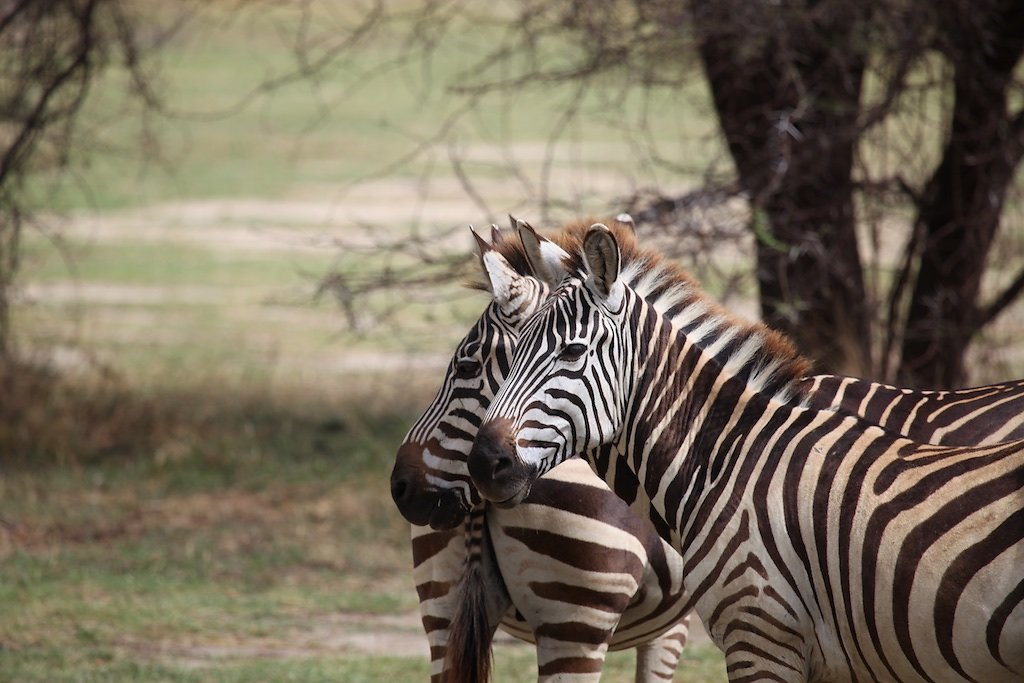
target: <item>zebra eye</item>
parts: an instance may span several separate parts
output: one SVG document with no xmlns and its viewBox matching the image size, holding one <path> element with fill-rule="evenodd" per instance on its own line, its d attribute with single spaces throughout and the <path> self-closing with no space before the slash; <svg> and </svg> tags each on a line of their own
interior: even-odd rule
<svg viewBox="0 0 1024 683">
<path fill-rule="evenodd" d="M 455 377 L 459 379 L 469 379 L 477 376 L 480 372 L 481 367 L 480 363 L 474 360 L 460 360 L 456 362 L 455 369 Z"/>
<path fill-rule="evenodd" d="M 563 361 L 572 362 L 577 360 L 585 354 L 587 349 L 586 345 L 581 343 L 573 343 L 565 346 L 559 354 L 558 358 Z"/>
</svg>

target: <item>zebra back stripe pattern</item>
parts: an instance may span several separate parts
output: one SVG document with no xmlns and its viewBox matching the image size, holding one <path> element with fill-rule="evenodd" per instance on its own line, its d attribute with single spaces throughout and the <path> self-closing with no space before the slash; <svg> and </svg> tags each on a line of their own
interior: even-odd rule
<svg viewBox="0 0 1024 683">
<path fill-rule="evenodd" d="M 827 375 L 818 375 L 804 380 L 808 396 L 808 405 L 818 408 L 842 411 L 862 416 L 867 420 L 919 442 L 949 445 L 979 445 L 1024 439 L 1024 380 L 956 390 L 924 390 L 903 388 L 846 377 Z"/>
</svg>

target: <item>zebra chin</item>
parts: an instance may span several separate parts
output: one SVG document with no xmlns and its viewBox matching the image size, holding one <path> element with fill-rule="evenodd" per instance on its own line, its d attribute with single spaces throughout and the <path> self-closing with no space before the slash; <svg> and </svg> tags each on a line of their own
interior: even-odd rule
<svg viewBox="0 0 1024 683">
<path fill-rule="evenodd" d="M 468 468 L 474 484 L 482 497 L 498 507 L 507 508 L 516 506 L 526 498 L 538 476 L 537 468 L 519 459 L 512 437 L 512 423 L 504 419 L 497 419 L 484 424 L 478 433 L 468 459 Z"/>
<path fill-rule="evenodd" d="M 440 531 L 454 529 L 464 522 L 469 513 L 470 508 L 456 491 L 439 491 L 435 490 L 422 493 L 411 500 L 406 501 L 397 505 L 399 511 L 406 520 L 412 524 L 419 526 L 429 526 L 433 529 Z"/>
</svg>

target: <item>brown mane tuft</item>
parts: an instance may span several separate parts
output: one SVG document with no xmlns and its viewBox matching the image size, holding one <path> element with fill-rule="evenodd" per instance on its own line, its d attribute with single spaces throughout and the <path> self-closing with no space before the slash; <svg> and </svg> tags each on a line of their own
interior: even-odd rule
<svg viewBox="0 0 1024 683">
<path fill-rule="evenodd" d="M 656 300 L 672 289 L 679 290 L 682 307 L 697 305 L 721 322 L 722 326 L 734 328 L 739 339 L 745 340 L 757 335 L 761 341 L 761 351 L 741 373 L 750 379 L 765 367 L 771 366 L 770 378 L 759 389 L 792 400 L 802 400 L 808 390 L 800 381 L 811 370 L 811 363 L 799 353 L 789 338 L 759 322 L 750 322 L 735 316 L 704 293 L 699 283 L 677 263 L 666 258 L 657 250 L 640 247 L 633 226 L 613 220 L 604 222 L 615 238 L 620 251 L 622 272 L 631 268 L 638 278 L 646 274 L 656 275 L 659 283 L 656 292 L 641 292 L 649 300 Z M 556 232 L 544 235 L 569 254 L 566 265 L 569 271 L 586 272 L 582 248 L 583 240 L 595 219 L 578 219 L 567 222 Z M 506 259 L 518 274 L 533 276 L 524 248 L 513 230 L 498 232 L 498 239 L 491 246 Z M 479 277 L 466 283 L 470 288 L 488 291 L 487 282 Z"/>
<path fill-rule="evenodd" d="M 502 230 L 498 233 L 499 239 L 490 246 L 507 260 L 517 274 L 527 276 L 533 276 L 524 248 L 517 234 L 512 230 Z M 543 232 L 543 236 L 555 243 L 571 255 L 577 252 L 588 229 L 597 220 L 589 220 L 577 219 L 565 223 L 554 233 Z M 469 288 L 484 291 L 489 291 L 489 286 L 478 272 L 464 284 Z"/>
</svg>

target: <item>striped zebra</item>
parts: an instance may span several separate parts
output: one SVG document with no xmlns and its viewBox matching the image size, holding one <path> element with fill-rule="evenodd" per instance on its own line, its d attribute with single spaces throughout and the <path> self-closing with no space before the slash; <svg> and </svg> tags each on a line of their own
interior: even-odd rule
<svg viewBox="0 0 1024 683">
<path fill-rule="evenodd" d="M 478 425 L 503 378 L 519 325 L 547 297 L 548 286 L 531 274 L 545 268 L 542 259 L 531 266 L 520 243 L 494 231 L 491 246 L 479 239 L 481 264 L 491 285 L 492 302 L 456 349 L 439 393 L 400 446 L 392 476 L 392 495 L 403 516 L 412 523 L 414 572 L 423 623 L 431 647 L 432 681 L 487 680 L 490 640 L 499 619 L 506 632 L 537 644 L 539 680 L 597 681 L 608 650 L 638 647 L 636 680 L 648 682 L 671 680 L 686 640 L 688 619 L 682 587 L 681 558 L 583 463 L 567 463 L 540 479 L 518 510 L 482 509 L 477 492 L 470 487 L 466 461 Z M 535 246 L 559 263 L 566 254 L 555 243 L 537 237 Z M 460 625 L 467 619 L 482 619 L 472 628 Z M 576 226 L 577 242 L 587 224 Z M 462 576 L 467 565 L 472 576 Z"/>
<path fill-rule="evenodd" d="M 657 276 L 657 255 L 638 256 L 631 236 L 595 224 L 568 265 L 568 277 L 523 326 L 511 366 L 480 427 L 467 465 L 482 496 L 504 508 L 518 505 L 539 475 L 573 455 L 612 447 L 614 458 L 634 473 L 656 512 L 670 525 L 669 539 L 684 558 L 684 586 L 715 643 L 724 651 L 729 681 L 1021 681 L 1024 671 L 1024 443 L 953 447 L 919 444 L 849 414 L 810 407 L 803 378 L 808 366 L 781 337 L 761 327 L 740 324 L 704 297 L 694 282 L 668 309 L 657 311 L 629 283 Z"/>
<path fill-rule="evenodd" d="M 396 477 L 412 505 L 414 492 L 421 496 L 417 506 L 434 514 L 454 508 L 456 518 L 462 518 L 464 501 L 472 500 L 465 465 L 468 439 L 507 368 L 507 355 L 517 336 L 520 318 L 488 321 L 486 315 L 480 318 L 485 327 L 468 335 L 453 358 L 450 373 L 432 405 L 417 426 L 421 427 L 419 441 L 437 442 L 432 450 L 413 440 L 407 441 L 406 467 L 396 467 Z M 861 413 L 878 422 L 926 441 L 964 443 L 1001 440 L 1008 417 L 1007 408 L 1024 401 L 1024 383 L 992 386 L 958 392 L 914 392 L 847 378 L 821 376 L 808 379 L 816 403 Z M 465 561 L 460 534 L 433 531 L 414 526 L 414 557 L 424 614 L 432 645 L 435 674 L 440 672 L 452 613 L 459 614 L 449 587 L 454 586 Z M 563 252 L 546 243 L 527 226 L 520 224 L 521 238 L 536 252 L 532 258 L 546 280 L 556 282 L 564 275 Z M 495 241 L 503 247 L 496 250 L 522 273 L 528 256 L 509 243 Z M 676 300 L 672 287 L 660 286 L 648 291 L 653 306 L 662 308 Z M 404 478 L 425 476 L 427 457 L 444 465 L 429 474 L 432 484 L 401 483 Z M 556 242 L 578 245 L 583 235 L 581 224 L 556 237 Z M 662 282 L 676 280 L 676 286 L 689 287 L 691 282 L 671 266 L 663 270 Z M 457 382 L 459 359 L 465 364 L 462 371 L 488 378 L 485 382 Z M 486 348 L 501 349 L 500 353 L 483 353 L 470 342 L 474 339 L 487 339 Z M 476 407 L 473 425 L 466 426 L 467 402 Z M 536 305 L 524 296 L 520 305 L 530 311 Z M 544 287 L 535 284 L 530 291 L 540 298 Z M 520 638 L 529 634 L 527 626 L 518 624 Z M 500 525 L 497 511 L 491 511 L 491 522 Z M 532 597 L 524 590 L 518 602 L 523 603 Z M 500 576 L 489 579 L 496 586 L 502 583 Z M 669 672 L 675 664 L 667 663 L 662 667 Z M 491 588 L 488 596 L 500 592 Z"/>
</svg>

